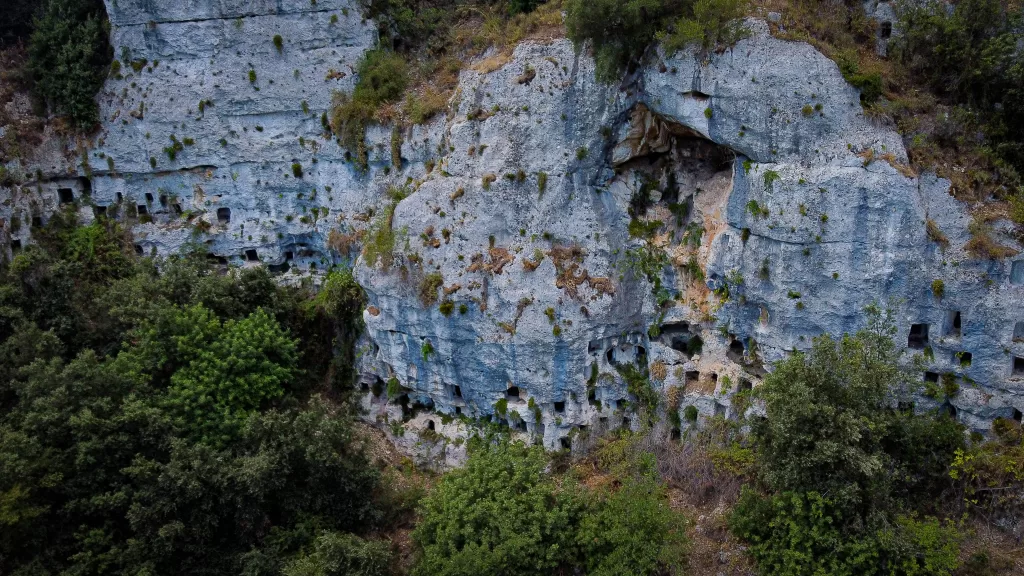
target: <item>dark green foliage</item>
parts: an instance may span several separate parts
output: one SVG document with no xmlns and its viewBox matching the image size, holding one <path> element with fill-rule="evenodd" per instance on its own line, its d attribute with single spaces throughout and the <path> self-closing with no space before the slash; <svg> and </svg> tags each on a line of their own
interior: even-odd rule
<svg viewBox="0 0 1024 576">
<path fill-rule="evenodd" d="M 9 0 L 0 11 L 0 45 L 10 44 L 22 39 L 27 38 L 31 31 L 32 19 L 39 7 L 39 0 Z"/>
<path fill-rule="evenodd" d="M 466 467 L 447 474 L 420 506 L 421 520 L 412 537 L 423 553 L 412 574 L 433 576 L 493 574 L 542 575 L 580 570 L 592 575 L 651 574 L 663 566 L 679 566 L 681 538 L 679 521 L 666 505 L 665 491 L 653 471 L 653 459 L 647 456 L 615 472 L 622 484 L 617 490 L 585 490 L 568 481 L 559 484 L 545 471 L 549 459 L 541 449 L 503 442 L 488 446 L 477 440 Z"/>
<path fill-rule="evenodd" d="M 548 460 L 542 450 L 504 443 L 495 447 L 483 447 L 473 454 L 465 468 L 446 475 L 434 491 L 421 505 L 421 520 L 413 535 L 414 540 L 425 551 L 413 574 L 434 576 L 463 574 L 549 574 L 563 562 L 572 549 L 572 527 L 578 522 L 582 504 L 568 494 L 561 498 L 551 477 L 543 473 Z"/>
<path fill-rule="evenodd" d="M 364 297 L 349 273 L 332 273 L 315 299 L 307 290 L 278 287 L 265 269 L 251 269 L 222 277 L 207 266 L 204 252 L 194 251 L 159 263 L 135 258 L 131 241 L 111 220 L 77 228 L 73 211 L 56 216 L 33 236 L 40 244 L 28 246 L 0 274 L 0 573 L 299 574 L 383 574 L 389 546 L 355 537 L 382 522 L 378 476 L 354 445 L 348 413 L 309 395 L 337 380 L 333 344 L 351 346 Z"/>
<path fill-rule="evenodd" d="M 568 0 L 566 4 L 566 27 L 569 38 L 579 47 L 586 41 L 591 42 L 596 64 L 596 75 L 599 80 L 610 83 L 619 80 L 626 71 L 639 64 L 651 44 L 657 39 L 663 39 L 666 52 L 675 52 L 695 43 L 705 51 L 720 45 L 729 45 L 740 39 L 745 32 L 737 19 L 745 15 L 745 2 L 738 0 Z"/>
<path fill-rule="evenodd" d="M 966 0 L 950 5 L 931 0 L 923 3 L 905 2 L 899 5 L 898 11 L 900 35 L 893 40 L 892 54 L 933 91 L 954 103 L 964 105 L 979 112 L 992 148 L 998 158 L 1016 170 L 1019 185 L 1019 176 L 1024 171 L 1024 86 L 1024 9 L 1019 3 L 1013 4 L 998 0 Z"/>
<path fill-rule="evenodd" d="M 752 552 L 764 575 L 817 574 L 951 574 L 957 563 L 959 533 L 933 519 L 915 520 L 912 513 L 933 511 L 939 499 L 953 487 L 947 473 L 956 453 L 964 447 L 963 429 L 958 423 L 942 416 L 917 416 L 894 408 L 917 387 L 914 376 L 900 364 L 900 351 L 893 342 L 894 328 L 875 311 L 870 311 L 869 328 L 837 341 L 826 335 L 816 339 L 810 352 L 797 354 L 779 363 L 759 389 L 768 416 L 753 425 L 755 448 L 760 477 L 770 494 L 764 497 L 748 489 L 734 511 L 731 524 L 735 533 L 752 544 Z"/>
<path fill-rule="evenodd" d="M 531 12 L 541 4 L 547 0 L 508 0 L 507 3 L 508 7 L 507 10 L 510 15 L 514 15 L 522 13 L 527 13 Z"/>
<path fill-rule="evenodd" d="M 35 20 L 28 51 L 28 68 L 32 75 L 35 95 L 47 103 L 54 112 L 67 117 L 77 129 L 87 130 L 98 122 L 98 106 L 94 98 L 109 71 L 113 52 L 107 41 L 107 24 L 104 4 L 98 0 L 48 0 L 41 9 L 39 18 Z"/>
<path fill-rule="evenodd" d="M 750 550 L 765 576 L 814 576 L 825 573 L 831 576 L 951 575 L 958 565 L 959 537 L 955 526 L 942 524 L 932 518 L 919 521 L 907 516 L 899 516 L 893 524 L 866 534 L 851 536 L 843 529 L 851 521 L 835 503 L 816 492 L 807 493 L 787 492 L 771 497 L 763 497 L 745 487 L 730 519 L 732 531 L 752 544 Z"/>
<path fill-rule="evenodd" d="M 382 541 L 367 541 L 351 534 L 335 532 L 324 532 L 317 537 L 310 550 L 286 565 L 283 569 L 284 576 L 331 576 L 335 575 L 356 576 L 384 576 L 390 573 L 388 569 L 391 557 L 390 545 Z"/>
<path fill-rule="evenodd" d="M 607 82 L 617 81 L 629 67 L 638 63 L 647 48 L 654 40 L 662 23 L 672 11 L 672 4 L 679 4 L 668 0 L 569 0 L 566 4 L 566 27 L 569 38 L 579 46 L 586 41 L 592 42 L 598 80 Z"/>
</svg>

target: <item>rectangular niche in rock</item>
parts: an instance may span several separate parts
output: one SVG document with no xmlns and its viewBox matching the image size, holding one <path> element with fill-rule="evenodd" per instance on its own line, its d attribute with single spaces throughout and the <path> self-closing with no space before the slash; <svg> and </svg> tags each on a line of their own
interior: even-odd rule
<svg viewBox="0 0 1024 576">
<path fill-rule="evenodd" d="M 928 324 L 912 324 L 908 338 L 908 347 L 915 349 L 924 349 L 928 344 Z"/>
<path fill-rule="evenodd" d="M 1016 377 L 1020 377 L 1024 376 L 1024 358 L 1013 356 L 1012 372 L 1012 376 Z"/>
<path fill-rule="evenodd" d="M 153 202 L 154 198 L 152 194 L 147 192 L 146 194 L 145 192 L 145 197 L 147 204 L 151 204 Z"/>
<path fill-rule="evenodd" d="M 961 313 L 958 311 L 951 311 L 946 313 L 946 317 L 944 321 L 944 336 L 952 338 L 960 338 L 962 334 L 962 324 Z"/>
<path fill-rule="evenodd" d="M 1020 342 L 1024 341 L 1024 321 L 1019 321 L 1014 324 L 1013 339 L 1014 342 Z"/>
<path fill-rule="evenodd" d="M 510 386 L 506 391 L 506 398 L 510 400 L 520 400 L 520 389 L 515 386 Z"/>
<path fill-rule="evenodd" d="M 93 210 L 94 218 L 99 219 L 105 217 L 107 213 L 107 206 L 101 206 L 95 205 L 97 206 L 93 206 Z"/>
<path fill-rule="evenodd" d="M 249 249 L 245 251 L 245 257 L 247 261 L 254 262 L 259 261 L 259 257 L 256 249 Z"/>
<path fill-rule="evenodd" d="M 148 213 L 148 207 L 143 204 L 139 204 L 141 205 L 137 205 L 137 212 L 139 216 L 147 215 Z"/>
<path fill-rule="evenodd" d="M 230 208 L 224 207 L 217 209 L 217 216 L 219 223 L 226 224 L 230 222 L 231 214 Z"/>
<path fill-rule="evenodd" d="M 565 402 L 563 401 L 558 401 L 554 402 L 554 410 L 559 413 L 563 413 L 565 410 Z"/>
<path fill-rule="evenodd" d="M 61 204 L 65 204 L 74 202 L 74 196 L 72 188 L 58 188 L 58 199 Z"/>
<path fill-rule="evenodd" d="M 972 361 L 972 353 L 964 351 L 962 352 L 957 352 L 953 354 L 953 362 L 958 364 L 962 367 L 967 367 L 971 365 Z"/>
<path fill-rule="evenodd" d="M 1010 278 L 1011 284 L 1024 284 L 1024 260 L 1016 261 L 1012 263 Z"/>
<path fill-rule="evenodd" d="M 11 241 L 10 246 L 12 253 L 15 253 L 21 250 L 22 246 L 21 241 L 18 239 L 14 239 L 12 240 Z"/>
<path fill-rule="evenodd" d="M 924 382 L 938 383 L 939 379 L 939 374 L 935 372 L 928 371 L 924 373 Z"/>
</svg>

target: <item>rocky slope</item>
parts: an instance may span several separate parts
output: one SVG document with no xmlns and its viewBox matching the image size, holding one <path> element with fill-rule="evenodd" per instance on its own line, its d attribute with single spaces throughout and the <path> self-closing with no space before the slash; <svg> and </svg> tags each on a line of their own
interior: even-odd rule
<svg viewBox="0 0 1024 576">
<path fill-rule="evenodd" d="M 62 202 L 75 201 L 86 220 L 102 213 L 130 219 L 141 253 L 168 254 L 195 238 L 228 265 L 270 265 L 287 280 L 353 261 L 362 242 L 393 229 L 394 251 L 374 263 L 355 258 L 357 277 L 370 296 L 360 366 L 371 420 L 397 421 L 401 403 L 371 393 L 391 381 L 405 388 L 401 401 L 471 418 L 495 416 L 554 448 L 583 440 L 592 430 L 636 425 L 636 399 L 621 371 L 627 366 L 645 367 L 678 415 L 695 406 L 701 418 L 746 409 L 734 394 L 755 385 L 774 361 L 823 332 L 839 334 L 863 327 L 869 303 L 897 302 L 898 339 L 930 359 L 924 379 L 936 381 L 937 398 L 921 397 L 919 410 L 943 404 L 973 429 L 984 430 L 995 416 L 1019 418 L 1024 406 L 1024 260 L 972 261 L 963 250 L 969 217 L 941 179 L 910 173 L 901 139 L 893 130 L 864 116 L 856 90 L 845 83 L 836 65 L 806 44 L 774 40 L 762 22 L 750 21 L 751 36 L 722 54 L 664 56 L 617 87 L 595 83 L 592 60 L 564 40 L 521 44 L 498 70 L 466 69 L 446 115 L 412 128 L 375 127 L 369 131 L 370 169 L 360 171 L 322 126 L 333 90 L 351 91 L 358 57 L 376 43 L 375 28 L 349 0 L 191 2 L 162 7 L 142 0 L 107 2 L 116 53 L 133 62 L 108 80 L 100 97 L 104 125 L 88 146 L 39 153 L 25 162 L 23 185 L 3 191 L 2 215 L 13 250 L 31 241 L 31 228 Z M 417 430 L 461 436 L 466 425 L 423 412 L 405 424 L 408 448 L 422 447 Z M 457 446 L 430 442 L 438 455 L 458 459 Z"/>
</svg>

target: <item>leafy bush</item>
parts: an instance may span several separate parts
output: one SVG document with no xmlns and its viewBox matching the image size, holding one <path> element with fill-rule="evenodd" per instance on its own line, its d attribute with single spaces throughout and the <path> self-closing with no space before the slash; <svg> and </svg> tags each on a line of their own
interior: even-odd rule
<svg viewBox="0 0 1024 576">
<path fill-rule="evenodd" d="M 764 574 L 951 574 L 957 565 L 958 539 L 956 529 L 932 519 L 917 521 L 908 516 L 951 488 L 947 472 L 953 456 L 964 444 L 962 425 L 942 416 L 918 416 L 892 408 L 897 400 L 906 399 L 918 386 L 913 375 L 900 364 L 901 351 L 892 340 L 896 330 L 880 312 L 870 308 L 868 328 L 837 341 L 826 335 L 816 338 L 810 352 L 797 354 L 777 364 L 758 391 L 764 400 L 767 416 L 753 427 L 759 474 L 771 494 L 763 497 L 748 489 L 735 509 L 731 524 L 737 535 L 751 543 L 754 556 Z"/>
<path fill-rule="evenodd" d="M 587 41 L 592 42 L 596 67 L 596 75 L 599 80 L 610 83 L 618 80 L 629 67 L 637 64 L 647 48 L 654 40 L 665 18 L 670 13 L 669 0 L 568 0 L 565 6 L 566 14 L 565 23 L 568 36 L 578 47 Z"/>
<path fill-rule="evenodd" d="M 34 30 L 29 41 L 27 66 L 33 77 L 35 94 L 59 115 L 66 116 L 77 129 L 86 130 L 94 126 L 99 120 L 95 96 L 109 72 L 112 52 L 107 40 L 107 24 L 104 4 L 98 0 L 47 0 L 34 24 Z"/>
<path fill-rule="evenodd" d="M 413 532 L 413 539 L 424 553 L 413 571 L 414 575 L 432 576 L 490 574 L 550 574 L 573 554 L 573 528 L 579 521 L 583 504 L 570 493 L 560 493 L 551 477 L 544 473 L 548 459 L 541 449 L 504 443 L 497 446 L 480 448 L 471 455 L 465 468 L 448 473 L 420 506 L 421 520 Z"/>
<path fill-rule="evenodd" d="M 261 309 L 241 321 L 229 320 L 222 324 L 210 311 L 200 306 L 193 306 L 171 316 L 167 327 L 157 333 L 158 342 L 149 341 L 141 344 L 142 348 L 155 347 L 162 356 L 182 367 L 171 377 L 168 400 L 170 409 L 190 421 L 202 439 L 216 443 L 228 440 L 249 414 L 264 405 L 269 400 L 280 397 L 297 368 L 296 343 L 285 334 L 277 323 Z M 177 346 L 161 350 L 159 342 L 177 341 Z M 139 350 L 140 354 L 152 354 L 155 350 Z M 137 361 L 144 362 L 147 358 L 141 357 Z"/>
<path fill-rule="evenodd" d="M 745 486 L 730 518 L 730 527 L 738 536 L 751 543 L 750 551 L 765 576 L 811 576 L 822 574 L 839 576 L 898 575 L 951 575 L 958 565 L 959 535 L 954 526 L 940 524 L 934 517 L 919 521 L 906 516 L 899 517 L 893 526 L 868 534 L 852 537 L 844 533 L 843 526 L 848 523 L 841 508 L 816 492 L 807 493 L 787 492 L 771 497 L 763 498 Z"/>
<path fill-rule="evenodd" d="M 596 76 L 601 81 L 609 83 L 619 80 L 624 72 L 640 64 L 645 52 L 655 39 L 662 39 L 667 53 L 673 53 L 695 43 L 705 51 L 720 45 L 732 44 L 746 33 L 738 19 L 746 13 L 746 1 L 740 0 L 568 0 L 565 6 L 566 14 L 565 23 L 568 36 L 579 48 L 584 42 L 591 41 L 596 65 Z"/>
<path fill-rule="evenodd" d="M 679 566 L 684 560 L 682 525 L 666 506 L 664 488 L 658 481 L 654 469 L 654 458 L 650 454 L 634 465 L 640 468 L 633 474 L 629 474 L 618 491 L 600 494 L 589 502 L 589 509 L 581 520 L 576 539 L 582 553 L 583 563 L 587 574 L 595 576 L 616 576 L 626 574 L 656 574 L 661 566 Z"/>
<path fill-rule="evenodd" d="M 722 45 L 731 45 L 746 36 L 748 32 L 740 20 L 746 15 L 748 7 L 746 0 L 695 0 L 675 23 L 670 31 L 659 34 L 667 53 L 671 53 L 679 51 L 692 44 L 696 44 L 706 51 Z"/>
<path fill-rule="evenodd" d="M 356 163 L 365 169 L 368 164 L 368 153 L 364 139 L 366 127 L 372 122 L 380 106 L 397 101 L 401 98 L 409 82 L 407 66 L 403 58 L 395 53 L 382 49 L 377 49 L 366 53 L 357 66 L 358 81 L 352 95 L 336 92 L 332 104 L 330 124 L 340 143 L 356 156 Z"/>
<path fill-rule="evenodd" d="M 466 467 L 446 474 L 420 507 L 421 520 L 412 537 L 423 554 L 412 571 L 413 575 L 548 574 L 576 569 L 594 575 L 651 574 L 663 567 L 678 567 L 684 562 L 681 523 L 667 506 L 664 488 L 657 480 L 651 456 L 621 462 L 608 471 L 621 480 L 619 489 L 586 490 L 567 480 L 558 485 L 547 472 L 548 457 L 539 446 L 530 448 L 504 441 L 489 445 L 476 438 Z"/>
<path fill-rule="evenodd" d="M 282 573 L 286 576 L 330 576 L 335 575 L 358 576 L 386 576 L 390 573 L 389 568 L 391 552 L 389 543 L 382 541 L 366 541 L 352 534 L 326 531 L 316 538 L 309 550 L 283 567 Z"/>
</svg>

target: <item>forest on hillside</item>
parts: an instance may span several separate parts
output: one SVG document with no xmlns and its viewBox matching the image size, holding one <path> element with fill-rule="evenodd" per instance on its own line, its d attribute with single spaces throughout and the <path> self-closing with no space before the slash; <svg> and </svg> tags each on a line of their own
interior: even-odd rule
<svg viewBox="0 0 1024 576">
<path fill-rule="evenodd" d="M 945 413 L 914 413 L 912 401 L 921 386 L 901 359 L 886 313 L 868 309 L 869 328 L 838 339 L 821 336 L 810 351 L 781 362 L 758 389 L 736 400 L 763 402 L 765 417 L 715 418 L 679 439 L 654 434 L 655 393 L 638 432 L 621 431 L 593 441 L 584 452 L 552 454 L 509 440 L 507 427 L 476 420 L 467 467 L 438 475 L 369 457 L 373 437 L 357 423 L 352 353 L 365 300 L 348 269 L 331 270 L 318 286 L 279 287 L 263 266 L 224 272 L 196 245 L 166 260 L 138 257 L 127 231 L 106 218 L 84 227 L 71 209 L 51 221 L 0 273 L 0 570 L 5 574 L 495 574 L 683 574 L 704 561 L 694 544 L 693 511 L 715 503 L 727 539 L 748 545 L 740 564 L 765 575 L 816 574 L 1000 574 L 1019 566 L 1020 548 L 1012 544 L 1024 518 L 1024 446 L 1019 422 L 998 419 L 991 438 L 972 435 Z M 638 373 L 637 390 L 652 388 L 647 375 Z M 1004 537 L 979 539 L 979 528 Z"/>
<path fill-rule="evenodd" d="M 622 575 L 727 573 L 772 576 L 987 576 L 1024 571 L 1024 434 L 1018 421 L 997 418 L 989 435 L 974 434 L 946 413 L 915 410 L 915 396 L 955 397 L 955 380 L 927 383 L 893 340 L 892 310 L 881 305 L 862 311 L 867 328 L 853 335 L 821 335 L 808 350 L 778 363 L 758 388 L 736 395 L 736 405 L 764 407 L 748 416 L 710 418 L 676 438 L 656 432 L 658 406 L 674 402 L 657 394 L 645 369 L 630 372 L 630 389 L 640 408 L 638 429 L 591 439 L 580 451 L 550 452 L 512 440 L 506 424 L 463 418 L 474 430 L 466 467 L 444 473 L 423 470 L 396 454 L 360 419 L 355 352 L 366 297 L 350 269 L 338 265 L 295 286 L 282 286 L 263 266 L 223 269 L 197 238 L 178 254 L 162 257 L 137 255 L 130 229 L 108 217 L 85 223 L 73 204 L 33 230 L 32 241 L 0 265 L 0 575 L 284 575 L 288 576 L 542 574 Z M 365 164 L 365 130 L 374 123 L 419 124 L 443 110 L 463 65 L 492 48 L 503 50 L 536 33 L 564 34 L 595 57 L 600 81 L 621 85 L 662 50 L 723 51 L 745 35 L 740 16 L 778 11 L 774 34 L 809 42 L 835 61 L 849 82 L 860 90 L 865 113 L 898 126 L 915 169 L 950 178 L 954 196 L 978 208 L 971 248 L 979 259 L 1001 254 L 986 226 L 1003 215 L 1024 226 L 1024 10 L 1016 0 L 898 2 L 896 30 L 886 59 L 874 52 L 876 25 L 853 0 L 365 0 L 363 8 L 380 28 L 381 44 L 358 63 L 356 90 L 337 97 L 323 127 Z M 38 113 L 70 137 L 89 134 L 99 123 L 95 95 L 107 77 L 129 63 L 114 59 L 103 2 L 96 0 L 13 0 L 0 11 L 0 44 L 23 65 L 1 82 L 31 90 Z M 0 141 L 5 160 L 15 158 L 21 135 L 9 131 Z"/>
</svg>

